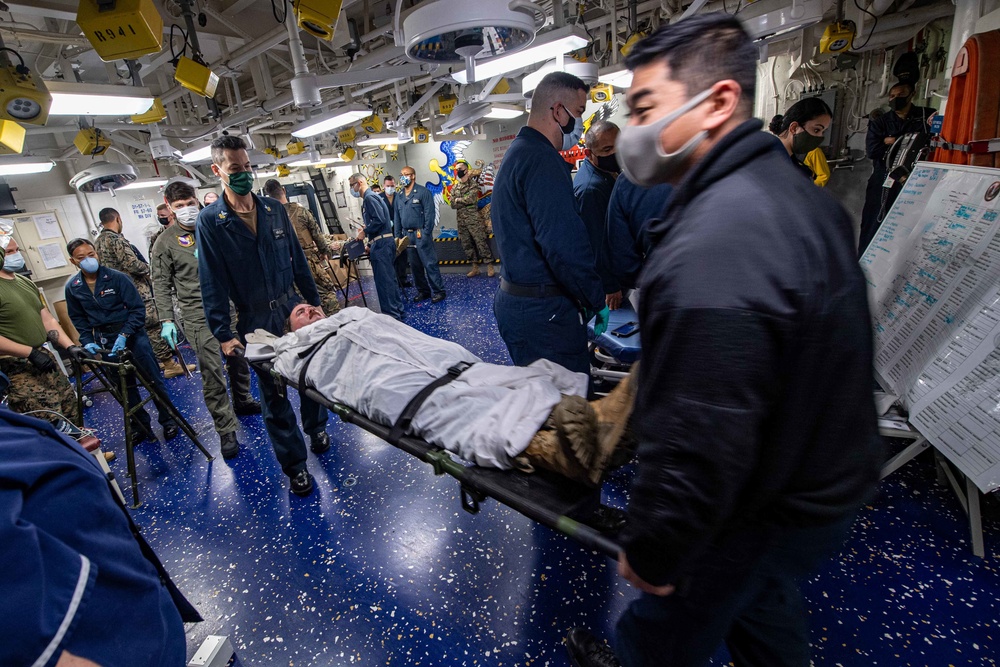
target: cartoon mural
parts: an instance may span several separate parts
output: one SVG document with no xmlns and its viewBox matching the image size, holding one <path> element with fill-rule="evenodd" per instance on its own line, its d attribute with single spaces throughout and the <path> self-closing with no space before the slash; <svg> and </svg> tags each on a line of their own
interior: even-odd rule
<svg viewBox="0 0 1000 667">
<path fill-rule="evenodd" d="M 441 203 L 450 206 L 450 197 L 451 189 L 455 181 L 454 168 L 456 162 L 460 159 L 464 159 L 465 152 L 472 142 L 468 140 L 460 141 L 445 141 L 440 143 L 440 150 L 446 158 L 443 164 L 436 157 L 429 160 L 428 167 L 431 173 L 437 176 L 437 182 L 427 181 L 425 185 L 435 198 L 439 220 Z M 472 169 L 472 177 L 476 179 L 480 186 L 479 198 L 477 206 L 484 221 L 489 227 L 489 205 L 491 200 L 494 171 L 493 164 L 486 165 L 482 159 L 476 159 Z"/>
<path fill-rule="evenodd" d="M 593 122 L 600 120 L 609 120 L 617 111 L 619 107 L 619 101 L 617 96 L 613 96 L 609 101 L 602 104 L 593 114 L 584 120 L 584 134 L 588 131 Z M 576 167 L 580 161 L 586 158 L 586 153 L 582 138 L 579 143 L 569 150 L 560 152 L 565 161 Z"/>
</svg>

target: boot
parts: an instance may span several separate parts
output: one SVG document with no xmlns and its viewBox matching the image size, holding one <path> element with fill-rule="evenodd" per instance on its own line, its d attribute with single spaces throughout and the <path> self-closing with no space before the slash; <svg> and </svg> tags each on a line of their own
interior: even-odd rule
<svg viewBox="0 0 1000 667">
<path fill-rule="evenodd" d="M 612 456 L 616 450 L 627 438 L 629 419 L 633 409 L 635 396 L 636 378 L 639 363 L 635 363 L 629 374 L 605 397 L 590 403 L 597 420 L 597 455 L 593 467 L 602 471 L 609 467 Z"/>
<path fill-rule="evenodd" d="M 575 481 L 594 487 L 599 482 L 603 469 L 594 474 L 590 469 L 594 462 L 597 448 L 597 427 L 596 416 L 585 399 L 577 396 L 566 396 L 554 410 L 546 424 L 532 439 L 522 456 L 526 463 L 533 467 L 543 468 L 560 474 Z"/>
<path fill-rule="evenodd" d="M 495 271 L 493 263 L 492 262 L 488 264 L 487 265 L 487 276 L 492 279 L 495 275 Z"/>
<path fill-rule="evenodd" d="M 468 278 L 473 278 L 479 276 L 480 274 L 479 266 L 478 262 L 472 262 L 470 271 L 466 274 Z"/>
<path fill-rule="evenodd" d="M 169 379 L 183 375 L 184 375 L 184 371 L 180 364 L 176 359 L 171 358 L 171 359 L 165 361 L 163 365 L 163 372 L 165 379 Z M 188 371 L 195 371 L 196 366 L 190 363 L 187 367 Z"/>
</svg>

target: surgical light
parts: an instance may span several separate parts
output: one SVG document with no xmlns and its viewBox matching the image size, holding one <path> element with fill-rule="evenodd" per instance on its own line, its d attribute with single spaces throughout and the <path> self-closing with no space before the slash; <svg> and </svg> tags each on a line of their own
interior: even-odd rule
<svg viewBox="0 0 1000 667">
<path fill-rule="evenodd" d="M 90 164 L 86 169 L 74 175 L 68 184 L 81 192 L 88 193 L 110 191 L 113 195 L 114 191 L 127 185 L 137 179 L 136 171 L 132 165 L 99 161 Z"/>
<path fill-rule="evenodd" d="M 307 138 L 352 124 L 371 115 L 371 111 L 368 107 L 358 104 L 352 104 L 334 110 L 327 114 L 309 119 L 300 124 L 292 130 L 291 134 L 296 137 Z"/>
<path fill-rule="evenodd" d="M 43 173 L 50 171 L 54 165 L 54 161 L 39 158 L 23 157 L 16 158 L 12 157 L 8 158 L 0 157 L 0 176 L 12 176 Z"/>
<path fill-rule="evenodd" d="M 583 29 L 574 25 L 559 28 L 538 36 L 531 46 L 520 51 L 492 59 L 476 66 L 473 81 L 479 81 L 527 67 L 536 63 L 551 60 L 565 54 L 586 47 L 589 41 Z M 452 77 L 460 84 L 464 85 L 470 82 L 465 71 L 453 73 Z"/>
<path fill-rule="evenodd" d="M 141 87 L 98 84 L 84 84 L 59 80 L 47 80 L 46 84 L 53 101 L 49 110 L 49 116 L 65 115 L 128 116 L 143 114 L 153 106 L 155 99 L 147 88 Z"/>
</svg>

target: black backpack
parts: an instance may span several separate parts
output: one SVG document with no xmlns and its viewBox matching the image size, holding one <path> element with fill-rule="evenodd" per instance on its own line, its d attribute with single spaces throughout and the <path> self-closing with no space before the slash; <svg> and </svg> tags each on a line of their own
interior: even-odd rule
<svg viewBox="0 0 1000 667">
<path fill-rule="evenodd" d="M 926 159 L 931 149 L 930 144 L 931 138 L 929 134 L 922 132 L 903 134 L 890 146 L 885 156 L 885 162 L 887 177 L 883 185 L 881 206 L 878 215 L 878 221 L 882 222 L 896 198 L 903 188 L 916 163 L 921 160 Z"/>
</svg>

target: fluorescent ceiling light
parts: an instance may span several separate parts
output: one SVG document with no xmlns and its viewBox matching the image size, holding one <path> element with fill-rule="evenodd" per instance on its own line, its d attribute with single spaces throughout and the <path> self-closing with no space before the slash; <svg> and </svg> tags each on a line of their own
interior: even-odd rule
<svg viewBox="0 0 1000 667">
<path fill-rule="evenodd" d="M 413 139 L 408 135 L 400 135 L 396 133 L 386 133 L 382 134 L 376 134 L 370 135 L 364 139 L 360 139 L 355 143 L 359 146 L 371 146 L 394 145 L 409 143 Z"/>
<path fill-rule="evenodd" d="M 40 158 L 0 158 L 0 176 L 13 176 L 50 172 L 54 165 L 53 161 Z"/>
<path fill-rule="evenodd" d="M 166 185 L 169 179 L 143 179 L 134 181 L 116 189 L 119 191 L 123 190 L 147 188 L 158 188 Z"/>
<path fill-rule="evenodd" d="M 258 178 L 271 178 L 277 176 L 277 171 L 257 171 L 254 175 Z"/>
<path fill-rule="evenodd" d="M 148 88 L 141 87 L 68 82 L 60 80 L 47 80 L 45 83 L 52 97 L 52 103 L 48 114 L 54 116 L 63 115 L 130 116 L 144 113 L 152 107 L 155 100 Z"/>
<path fill-rule="evenodd" d="M 626 68 L 620 67 L 607 70 L 599 74 L 598 81 L 604 84 L 610 85 L 616 88 L 627 89 L 631 87 L 633 76 L 632 71 Z"/>
<path fill-rule="evenodd" d="M 292 130 L 291 134 L 298 138 L 305 138 L 350 125 L 372 114 L 368 107 L 358 104 L 352 104 L 333 110 L 326 114 L 308 119 Z"/>
<path fill-rule="evenodd" d="M 553 72 L 565 72 L 578 77 L 587 85 L 592 85 L 598 82 L 598 66 L 594 63 L 582 63 L 572 59 L 565 59 L 562 63 L 556 62 L 547 63 L 537 70 L 523 77 L 522 82 L 522 89 L 524 98 L 530 98 L 534 90 L 544 77 Z"/>
<path fill-rule="evenodd" d="M 486 119 L 503 120 L 517 118 L 525 113 L 524 108 L 514 105 L 495 103 L 485 117 Z"/>
<path fill-rule="evenodd" d="M 481 81 L 535 64 L 585 47 L 590 42 L 584 30 L 577 25 L 569 25 L 538 35 L 530 47 L 480 63 L 476 63 L 474 75 L 476 81 Z M 465 70 L 451 74 L 453 78 L 461 85 L 469 83 Z"/>
<path fill-rule="evenodd" d="M 211 158 L 211 145 L 207 145 L 197 148 L 191 149 L 181 155 L 180 160 L 183 162 L 189 162 L 191 163 L 204 161 Z"/>
</svg>

